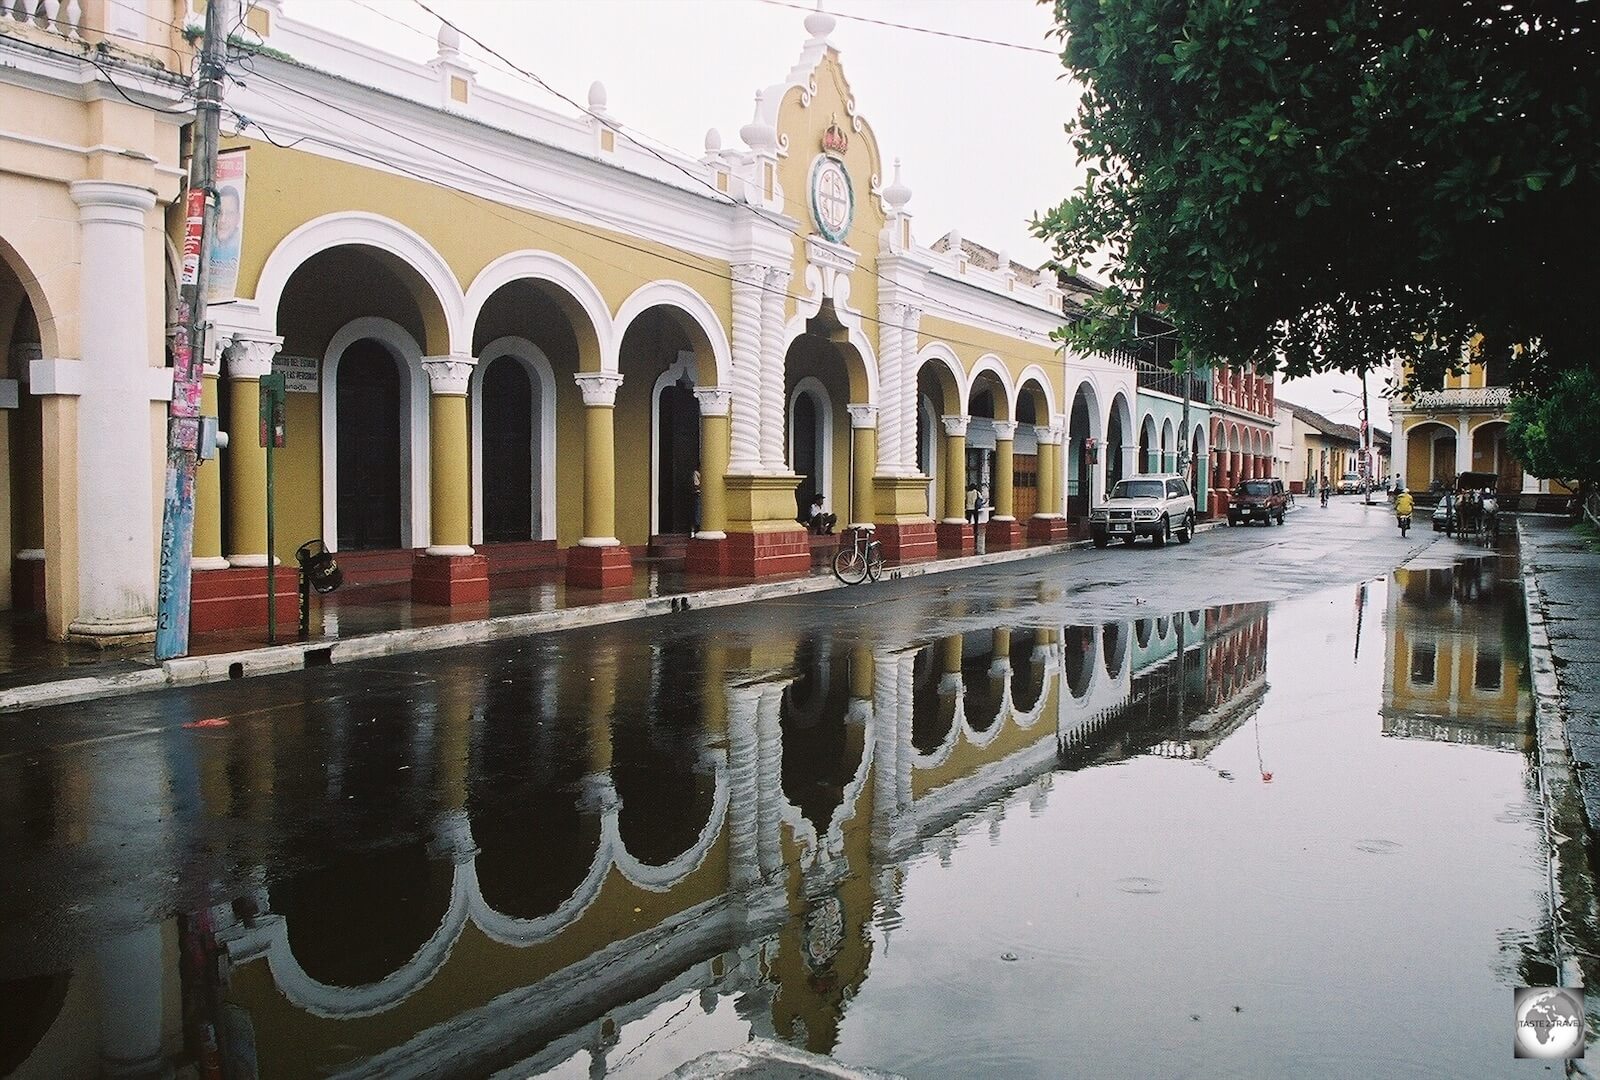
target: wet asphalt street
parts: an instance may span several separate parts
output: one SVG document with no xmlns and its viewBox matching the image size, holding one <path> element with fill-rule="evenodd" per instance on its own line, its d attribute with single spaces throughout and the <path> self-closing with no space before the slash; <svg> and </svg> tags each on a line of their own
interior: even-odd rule
<svg viewBox="0 0 1600 1080">
<path fill-rule="evenodd" d="M 223 1076 L 424 1075 L 659 1076 L 699 1053 L 762 1036 L 908 1076 L 1498 1076 L 1509 1064 L 1508 988 L 1546 978 L 1539 813 L 1528 775 L 1528 710 L 1515 554 L 1418 530 L 1402 540 L 1386 508 L 1347 497 L 1294 511 L 1285 525 L 1212 530 L 1188 545 L 1082 550 L 1020 563 L 475 647 L 0 716 L 0 1076 L 158 1075 L 212 1061 Z"/>
</svg>

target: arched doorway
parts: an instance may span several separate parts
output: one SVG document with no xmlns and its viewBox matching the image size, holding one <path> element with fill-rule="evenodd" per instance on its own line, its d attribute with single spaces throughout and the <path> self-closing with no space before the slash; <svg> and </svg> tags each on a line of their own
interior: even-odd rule
<svg viewBox="0 0 1600 1080">
<path fill-rule="evenodd" d="M 1120 480 L 1124 478 L 1124 446 L 1128 436 L 1125 427 L 1124 414 L 1127 410 L 1125 399 L 1119 394 L 1113 401 L 1108 425 L 1105 450 L 1106 464 L 1106 488 L 1108 492 Z"/>
<path fill-rule="evenodd" d="M 694 475 L 700 464 L 700 415 L 690 368 L 685 365 L 661 378 L 655 410 L 655 525 L 653 532 L 657 535 L 687 535 L 697 530 Z"/>
<path fill-rule="evenodd" d="M 342 551 L 398 549 L 401 545 L 403 503 L 402 480 L 402 405 L 405 398 L 399 361 L 382 342 L 365 337 L 349 345 L 339 357 L 336 402 L 338 545 Z"/>
<path fill-rule="evenodd" d="M 485 470 L 483 492 L 483 541 L 492 543 L 528 540 L 535 537 L 537 473 L 534 460 L 534 387 L 518 359 L 505 355 L 489 360 L 482 381 L 482 453 L 491 466 Z"/>
<path fill-rule="evenodd" d="M 1095 470 L 1091 459 L 1101 451 L 1090 452 L 1090 441 L 1098 438 L 1098 410 L 1092 387 L 1086 382 L 1077 388 L 1069 416 L 1065 466 L 1067 510 L 1069 517 L 1075 521 L 1085 520 L 1092 504 L 1099 494 L 1094 489 Z"/>
<path fill-rule="evenodd" d="M 1410 490 L 1423 492 L 1453 488 L 1456 476 L 1457 436 L 1455 429 L 1441 423 L 1429 422 L 1414 426 L 1406 435 L 1405 483 Z M 1336 481 L 1336 475 L 1329 478 Z"/>
<path fill-rule="evenodd" d="M 1174 428 L 1170 418 L 1165 418 L 1162 423 L 1160 439 L 1160 447 L 1161 455 L 1159 472 L 1168 473 L 1177 471 L 1177 464 L 1174 440 Z"/>
<path fill-rule="evenodd" d="M 1519 462 L 1512 456 L 1506 443 L 1507 424 L 1502 421 L 1486 421 L 1472 429 L 1472 471 L 1497 473 L 1497 493 L 1502 495 L 1521 492 L 1523 484 L 1523 471 Z"/>
<path fill-rule="evenodd" d="M 801 520 L 807 518 L 813 498 L 820 493 L 829 504 L 832 445 L 831 403 L 826 387 L 816 378 L 808 376 L 801 379 L 791 395 L 788 457 L 791 470 L 801 479 L 795 490 L 796 516 Z"/>
<path fill-rule="evenodd" d="M 1155 473 L 1160 471 L 1158 452 L 1155 441 L 1156 437 L 1153 417 L 1147 413 L 1141 421 L 1139 432 L 1139 472 L 1144 473 Z"/>
</svg>

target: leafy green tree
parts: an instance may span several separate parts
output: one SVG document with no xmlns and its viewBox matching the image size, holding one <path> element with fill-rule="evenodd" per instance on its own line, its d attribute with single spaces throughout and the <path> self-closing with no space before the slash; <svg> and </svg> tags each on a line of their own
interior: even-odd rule
<svg viewBox="0 0 1600 1080">
<path fill-rule="evenodd" d="M 1289 375 L 1387 366 L 1396 356 L 1410 360 L 1414 386 L 1435 385 L 1468 354 L 1503 360 L 1518 385 L 1551 385 L 1560 372 L 1592 362 L 1593 262 L 1600 234 L 1600 169 L 1595 109 L 1600 102 L 1600 4 L 1533 0 L 1338 0 L 1053 0 L 1064 66 L 1085 88 L 1069 132 L 1088 173 L 1082 188 L 1033 223 L 1036 234 L 1054 244 L 1061 265 L 1100 273 L 1110 284 L 1065 336 L 1098 350 L 1118 344 L 1133 310 L 1158 310 L 1179 328 L 1183 354 L 1281 368 Z"/>
<path fill-rule="evenodd" d="M 1585 491 L 1592 490 L 1600 479 L 1600 393 L 1600 375 L 1591 369 L 1567 371 L 1548 389 L 1514 396 L 1510 409 L 1506 443 L 1526 469 L 1536 475 L 1560 479 L 1570 485 L 1581 484 Z"/>
</svg>

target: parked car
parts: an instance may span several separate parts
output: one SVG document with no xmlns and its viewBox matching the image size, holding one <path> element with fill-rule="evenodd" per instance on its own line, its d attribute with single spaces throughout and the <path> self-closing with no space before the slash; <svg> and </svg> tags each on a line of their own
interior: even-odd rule
<svg viewBox="0 0 1600 1080">
<path fill-rule="evenodd" d="M 1287 492 L 1281 480 L 1274 478 L 1257 478 L 1242 482 L 1230 495 L 1227 517 L 1229 526 L 1255 521 L 1270 525 L 1275 520 L 1281 526 L 1284 522 L 1287 506 Z"/>
<path fill-rule="evenodd" d="M 1346 472 L 1337 482 L 1335 488 L 1335 494 L 1356 494 L 1362 492 L 1362 482 L 1360 476 L 1353 472 Z"/>
<path fill-rule="evenodd" d="M 1454 532 L 1456 498 L 1454 494 L 1447 493 L 1441 496 L 1432 513 L 1432 524 L 1434 532 Z"/>
<path fill-rule="evenodd" d="M 1149 536 L 1155 546 L 1163 546 L 1169 537 L 1175 536 L 1180 543 L 1187 543 L 1192 538 L 1196 517 L 1194 499 L 1185 477 L 1177 474 L 1155 474 L 1117 481 L 1106 503 L 1091 510 L 1090 518 L 1091 539 L 1097 548 L 1104 548 L 1115 538 L 1131 545 L 1139 536 Z"/>
</svg>

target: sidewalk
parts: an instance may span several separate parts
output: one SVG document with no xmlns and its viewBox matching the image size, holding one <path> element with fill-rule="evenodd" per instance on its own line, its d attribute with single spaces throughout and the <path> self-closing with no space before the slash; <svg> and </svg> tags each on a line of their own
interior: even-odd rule
<svg viewBox="0 0 1600 1080">
<path fill-rule="evenodd" d="M 0 712 L 299 669 L 402 653 L 419 652 L 710 607 L 719 607 L 844 587 L 824 565 L 800 576 L 731 584 L 685 577 L 680 562 L 645 560 L 637 564 L 632 586 L 602 591 L 567 588 L 559 569 L 536 573 L 515 587 L 497 589 L 487 604 L 464 609 L 417 604 L 372 590 L 338 593 L 314 600 L 311 641 L 266 646 L 264 628 L 194 635 L 188 657 L 157 663 L 146 645 L 106 651 L 44 640 L 41 620 L 12 615 L 0 627 Z M 1080 540 L 974 555 L 941 557 L 885 571 L 888 579 L 898 579 L 1037 558 L 1087 545 Z M 279 626 L 280 639 L 295 636 L 295 625 Z"/>
<path fill-rule="evenodd" d="M 1530 679 L 1535 711 L 1539 785 L 1546 812 L 1545 827 L 1549 851 L 1552 916 L 1558 983 L 1569 987 L 1600 984 L 1600 916 L 1593 870 L 1600 815 L 1600 535 L 1591 528 L 1572 527 L 1559 518 L 1518 516 L 1517 525 L 1528 632 Z M 1591 1030 L 1596 1015 L 1591 1005 Z"/>
</svg>

